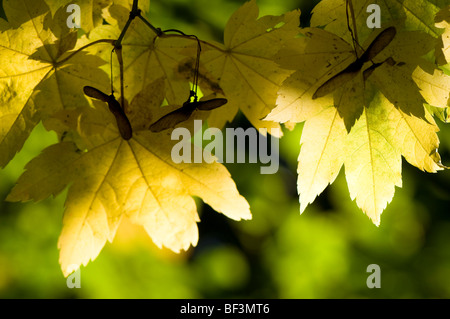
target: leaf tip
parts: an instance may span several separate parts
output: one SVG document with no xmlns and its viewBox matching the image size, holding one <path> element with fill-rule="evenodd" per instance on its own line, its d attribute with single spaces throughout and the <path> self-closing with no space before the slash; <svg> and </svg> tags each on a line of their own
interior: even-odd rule
<svg viewBox="0 0 450 319">
<path fill-rule="evenodd" d="M 66 278 L 73 273 L 79 270 L 80 266 L 80 264 L 74 264 L 64 265 L 64 264 L 60 262 L 61 269 L 63 273 L 63 276 Z"/>
</svg>

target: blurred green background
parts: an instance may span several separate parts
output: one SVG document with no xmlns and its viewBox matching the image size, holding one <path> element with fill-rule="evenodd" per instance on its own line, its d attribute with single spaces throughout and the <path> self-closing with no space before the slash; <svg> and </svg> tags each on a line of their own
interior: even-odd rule
<svg viewBox="0 0 450 319">
<path fill-rule="evenodd" d="M 296 190 L 296 162 L 302 125 L 298 125 L 294 132 L 285 131 L 285 136 L 280 142 L 281 168 L 275 175 L 261 175 L 257 164 L 239 164 L 227 165 L 241 193 L 250 202 L 254 220 L 239 222 L 231 221 L 199 202 L 199 244 L 185 253 L 177 254 L 156 247 L 142 229 L 128 224 L 123 225 L 113 243 L 108 243 L 95 261 L 81 268 L 81 288 L 69 289 L 59 267 L 57 241 L 60 232 L 65 193 L 54 199 L 48 199 L 39 203 L 7 203 L 4 199 L 23 170 L 24 165 L 46 146 L 56 142 L 56 137 L 40 125 L 34 131 L 24 148 L 6 168 L 0 171 L 0 298 L 450 298 L 450 213 L 450 172 L 444 171 L 437 174 L 424 173 L 404 162 L 403 169 L 403 188 L 397 188 L 395 197 L 383 214 L 378 228 L 362 213 L 350 199 L 343 172 L 333 184 L 300 216 Z M 210 0 L 152 0 L 150 20 L 153 24 L 162 28 L 176 28 L 204 39 L 221 40 L 224 26 L 229 17 L 244 1 L 215 0 L 213 6 Z M 302 8 L 302 25 L 308 25 L 310 11 L 317 1 L 291 0 L 287 1 L 257 0 L 263 14 L 280 14 L 298 8 Z M 450 163 L 450 128 L 439 122 L 441 145 L 440 151 L 445 165 Z M 381 269 L 381 289 L 368 289 L 366 267 L 371 264 L 378 264 Z M 238 117 L 230 126 L 250 126 L 243 117 Z"/>
</svg>

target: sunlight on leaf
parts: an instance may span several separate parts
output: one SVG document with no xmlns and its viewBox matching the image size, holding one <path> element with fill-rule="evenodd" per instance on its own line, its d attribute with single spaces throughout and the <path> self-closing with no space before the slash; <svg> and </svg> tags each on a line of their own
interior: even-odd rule
<svg viewBox="0 0 450 319">
<path fill-rule="evenodd" d="M 169 135 L 164 133 L 154 134 L 147 130 L 134 132 L 133 138 L 128 141 L 123 140 L 119 135 L 118 131 L 115 127 L 87 143 L 89 147 L 88 152 L 79 152 L 72 143 L 62 143 L 51 146 L 27 165 L 26 171 L 8 197 L 9 201 L 40 200 L 50 195 L 55 195 L 70 184 L 63 221 L 63 228 L 59 241 L 60 261 L 65 277 L 75 270 L 74 265 L 85 265 L 91 260 L 95 259 L 107 241 L 112 241 L 122 218 L 126 217 L 135 223 L 144 227 L 149 235 L 159 247 L 166 246 L 174 251 L 187 250 L 191 245 L 195 246 L 198 240 L 198 232 L 196 224 L 199 220 L 195 203 L 191 196 L 197 196 L 217 211 L 235 220 L 251 218 L 248 202 L 238 192 L 234 183 L 225 167 L 220 163 L 206 164 L 173 164 L 171 157 L 171 151 L 176 141 L 171 140 Z M 88 127 L 102 118 L 110 118 L 105 107 L 86 114 L 82 121 L 87 122 L 81 127 Z M 131 125 L 136 126 L 133 120 Z"/>
<path fill-rule="evenodd" d="M 271 59 L 285 41 L 295 36 L 298 32 L 300 11 L 296 11 L 280 16 L 265 16 L 258 19 L 258 8 L 254 0 L 245 4 L 232 15 L 225 28 L 224 35 L 224 45 L 215 42 L 214 46 L 206 46 L 202 55 L 202 63 L 208 71 L 220 80 L 220 85 L 228 99 L 227 105 L 214 111 L 209 119 L 209 124 L 214 127 L 221 127 L 225 124 L 226 120 L 231 121 L 239 108 L 256 128 L 276 128 L 280 125 L 267 121 L 260 121 L 274 108 L 277 95 L 277 91 L 283 80 L 292 72 L 281 68 Z M 281 23 L 281 27 L 276 27 Z"/>
<path fill-rule="evenodd" d="M 107 81 L 106 74 L 99 72 L 97 68 L 104 63 L 102 59 L 84 54 L 80 54 L 68 62 L 60 63 L 67 55 L 67 51 L 72 49 L 76 42 L 76 34 L 66 28 L 60 28 L 66 15 L 62 10 L 57 12 L 52 21 L 46 10 L 46 4 L 42 1 L 35 1 L 27 0 L 19 2 L 4 2 L 4 8 L 9 20 L 14 21 L 9 24 L 4 21 L 0 21 L 0 57 L 4 64 L 1 71 L 0 86 L 2 93 L 0 97 L 0 104 L 7 106 L 1 110 L 2 120 L 0 126 L 0 166 L 5 166 L 22 146 L 32 130 L 39 121 L 62 109 L 88 106 L 80 88 L 84 85 L 102 86 L 98 83 Z M 44 24 L 49 25 L 51 28 L 44 28 Z M 23 22 L 19 27 L 17 23 L 21 21 Z"/>
<path fill-rule="evenodd" d="M 380 222 L 380 215 L 394 196 L 395 186 L 401 187 L 401 155 L 411 164 L 426 172 L 436 172 L 444 168 L 438 151 L 439 140 L 436 134 L 439 130 L 425 104 L 447 107 L 449 97 L 448 76 L 423 58 L 435 48 L 437 32 L 434 26 L 425 30 L 434 36 L 418 31 L 403 31 L 402 21 L 407 20 L 406 29 L 418 28 L 422 30 L 422 22 L 414 23 L 415 15 L 433 16 L 438 11 L 433 5 L 419 9 L 413 2 L 380 4 L 389 20 L 381 20 L 384 24 L 398 26 L 373 31 L 367 30 L 365 16 L 366 2 L 353 3 L 356 20 L 353 24 L 351 11 L 347 22 L 346 2 L 342 0 L 323 0 L 315 7 L 311 24 L 326 28 L 305 28 L 297 38 L 286 41 L 284 47 L 275 55 L 275 60 L 283 67 L 296 71 L 284 81 L 278 93 L 277 106 L 266 118 L 283 123 L 306 121 L 301 141 L 298 170 L 298 186 L 301 212 L 334 180 L 343 163 L 351 198 L 377 226 Z M 348 30 L 356 25 L 353 36 L 362 43 L 361 47 L 352 47 L 353 40 Z M 388 33 L 392 33 L 388 40 L 383 40 Z"/>
</svg>

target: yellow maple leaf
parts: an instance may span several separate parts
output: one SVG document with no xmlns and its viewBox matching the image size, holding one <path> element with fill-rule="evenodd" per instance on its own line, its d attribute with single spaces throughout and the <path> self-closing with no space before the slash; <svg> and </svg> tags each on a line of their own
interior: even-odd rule
<svg viewBox="0 0 450 319">
<path fill-rule="evenodd" d="M 329 106 L 333 103 L 332 99 L 325 97 L 320 100 L 313 100 L 312 96 L 317 89 L 320 83 L 322 83 L 332 74 L 336 74 L 344 69 L 346 65 L 350 63 L 353 57 L 352 48 L 348 43 L 332 33 L 316 28 L 306 28 L 301 30 L 303 37 L 287 41 L 284 46 L 274 57 L 275 61 L 281 66 L 288 69 L 298 70 L 286 79 L 278 92 L 277 105 L 265 119 L 282 123 L 290 121 L 299 123 L 305 121 L 318 113 L 325 107 Z"/>
<path fill-rule="evenodd" d="M 357 33 L 364 41 L 360 47 L 351 46 L 353 40 L 348 27 L 362 24 L 361 3 L 355 4 L 356 20 L 349 26 L 346 17 L 346 0 L 328 0 L 320 3 L 314 10 L 316 17 L 315 24 L 326 25 L 324 29 L 318 28 L 302 29 L 300 37 L 287 42 L 274 58 L 281 66 L 296 71 L 281 85 L 276 107 L 266 118 L 283 123 L 306 121 L 301 140 L 298 170 L 298 188 L 301 212 L 323 191 L 326 186 L 334 181 L 340 169 L 344 165 L 350 196 L 375 224 L 379 226 L 381 213 L 394 196 L 395 186 L 401 187 L 401 155 L 413 165 L 426 172 L 435 172 L 443 168 L 438 152 L 439 140 L 436 134 L 439 130 L 430 113 L 424 106 L 425 102 L 442 107 L 448 104 L 448 76 L 436 69 L 432 74 L 426 73 L 434 67 L 421 57 L 434 49 L 436 41 L 434 37 L 423 32 L 398 30 L 391 25 L 401 25 L 399 20 L 386 21 L 392 26 L 378 31 L 367 32 L 366 27 L 353 31 L 353 38 Z M 393 4 L 386 4 L 390 13 L 400 10 L 408 15 L 414 10 Z M 323 14 L 324 9 L 331 17 Z M 335 4 L 325 8 L 325 4 Z"/>
<path fill-rule="evenodd" d="M 425 99 L 427 103 L 433 106 L 443 108 L 450 106 L 450 76 L 447 75 L 442 71 L 438 69 L 433 70 L 433 74 L 430 74 L 418 67 L 411 76 L 415 82 L 421 90 L 422 95 Z"/>
<path fill-rule="evenodd" d="M 410 0 L 394 1 L 372 0 L 322 0 L 314 8 L 312 12 L 311 27 L 322 27 L 326 30 L 334 33 L 345 40 L 350 43 L 352 38 L 347 25 L 346 15 L 348 11 L 349 20 L 356 37 L 360 42 L 364 42 L 371 33 L 372 29 L 368 27 L 367 21 L 372 11 L 368 10 L 371 6 L 375 5 L 379 7 L 379 15 L 381 26 L 393 25 L 406 30 L 421 30 L 436 38 L 439 34 L 439 31 L 434 24 L 434 18 L 439 9 L 435 4 L 428 0 L 422 1 Z M 354 10 L 348 10 L 347 2 Z"/>
<path fill-rule="evenodd" d="M 258 8 L 255 1 L 250 1 L 233 14 L 225 29 L 225 44 L 203 41 L 200 60 L 201 66 L 199 72 L 200 86 L 205 92 L 225 95 L 229 102 L 225 105 L 209 113 L 208 120 L 210 126 L 221 127 L 228 121 L 232 121 L 240 108 L 256 128 L 271 127 L 280 128 L 278 124 L 260 120 L 274 107 L 278 89 L 281 83 L 292 71 L 281 68 L 273 61 L 272 56 L 278 51 L 285 40 L 295 36 L 299 29 L 299 12 L 292 12 L 279 17 L 267 16 L 258 19 Z M 170 105 L 182 105 L 189 96 L 189 77 L 193 75 L 192 61 L 197 48 L 197 42 L 192 38 L 164 34 L 159 36 L 153 32 L 141 21 L 133 21 L 123 41 L 124 63 L 124 80 L 140 84 L 128 87 L 124 95 L 129 101 L 148 84 L 161 77 L 165 78 L 166 99 Z M 113 25 L 116 24 L 120 27 L 104 26 L 93 30 L 89 37 L 91 41 L 103 38 L 114 39 L 118 37 L 121 28 L 126 23 L 131 5 L 131 1 L 115 1 L 104 18 Z M 108 60 L 110 51 L 97 46 L 89 51 Z M 115 83 L 117 83 L 119 71 L 116 62 L 114 70 Z"/>
<path fill-rule="evenodd" d="M 55 195 L 70 184 L 65 206 L 62 232 L 58 244 L 60 251 L 60 263 L 65 276 L 91 260 L 95 259 L 107 241 L 112 241 L 122 218 L 128 218 L 133 222 L 144 227 L 148 234 L 159 247 L 164 246 L 177 252 L 197 243 L 198 237 L 197 223 L 199 219 L 194 201 L 191 196 L 197 196 L 217 211 L 235 220 L 251 218 L 248 202 L 238 192 L 234 183 L 225 167 L 217 162 L 210 164 L 203 163 L 197 164 L 184 163 L 176 164 L 172 161 L 171 152 L 176 141 L 171 140 L 170 135 L 165 133 L 154 134 L 144 127 L 139 117 L 129 117 L 134 130 L 132 139 L 127 140 L 121 139 L 113 117 L 103 102 L 94 101 L 95 109 L 84 112 L 80 121 L 80 135 L 87 134 L 85 142 L 89 149 L 81 153 L 72 142 L 63 142 L 49 147 L 27 165 L 26 170 L 8 197 L 9 201 L 40 200 L 50 195 Z M 146 89 L 152 92 L 151 97 L 160 96 L 160 101 L 153 100 L 153 106 L 161 103 L 163 95 L 159 94 L 162 81 L 157 81 Z M 103 126 L 103 132 L 91 135 L 90 127 Z M 136 103 L 142 102 L 139 97 Z"/>
<path fill-rule="evenodd" d="M 401 156 L 400 152 L 392 141 L 392 136 L 395 130 L 394 122 L 390 122 L 388 109 L 391 105 L 387 100 L 383 100 L 387 105 L 383 104 L 377 99 L 382 97 L 378 94 L 373 100 L 373 104 L 368 105 L 348 136 L 345 146 L 346 157 L 345 162 L 345 169 L 347 182 L 352 200 L 356 199 L 357 204 L 369 217 L 378 226 L 380 222 L 380 216 L 387 204 L 392 200 L 395 190 L 395 186 L 401 187 L 402 183 L 401 176 Z"/>
<path fill-rule="evenodd" d="M 99 58 L 82 53 L 67 61 L 70 51 L 75 47 L 77 40 L 77 33 L 65 27 L 66 14 L 62 9 L 56 12 L 53 19 L 50 14 L 47 6 L 43 0 L 25 0 L 23 1 L 4 1 L 4 9 L 9 22 L 0 19 L 0 57 L 3 66 L 0 71 L 0 115 L 2 119 L 0 123 L 0 167 L 5 166 L 22 146 L 32 130 L 39 121 L 62 109 L 74 108 L 88 106 L 86 100 L 82 97 L 80 89 L 85 85 L 92 85 L 103 88 L 108 81 L 107 75 L 99 71 L 98 67 L 105 63 Z"/>
<path fill-rule="evenodd" d="M 282 68 L 273 61 L 272 57 L 281 47 L 284 41 L 293 37 L 299 32 L 299 11 L 291 12 L 281 16 L 265 16 L 258 19 L 258 8 L 255 0 L 246 3 L 233 14 L 226 25 L 224 33 L 224 44 L 212 43 L 203 45 L 201 60 L 203 65 L 215 78 L 220 79 L 219 84 L 228 100 L 226 105 L 213 111 L 209 119 L 210 126 L 217 127 L 222 127 L 227 121 L 231 121 L 240 109 L 252 124 L 257 128 L 272 128 L 279 127 L 277 123 L 261 120 L 274 108 L 277 95 L 277 91 L 283 80 L 293 72 Z"/>
<path fill-rule="evenodd" d="M 314 201 L 318 194 L 322 193 L 325 188 L 335 180 L 344 162 L 345 155 L 341 150 L 346 140 L 347 133 L 343 119 L 340 117 L 336 107 L 329 107 L 307 121 L 304 126 L 300 142 L 301 146 L 301 151 L 298 158 L 298 177 L 297 186 L 300 197 L 300 212 L 302 213 L 310 203 Z"/>
</svg>

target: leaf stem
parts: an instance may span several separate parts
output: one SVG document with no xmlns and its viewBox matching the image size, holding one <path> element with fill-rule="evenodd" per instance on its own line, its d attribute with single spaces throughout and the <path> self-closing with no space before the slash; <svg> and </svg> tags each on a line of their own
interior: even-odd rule
<svg viewBox="0 0 450 319">
<path fill-rule="evenodd" d="M 164 34 L 168 32 L 175 32 L 182 35 L 183 36 L 189 38 L 194 38 L 197 42 L 197 53 L 194 71 L 193 84 L 193 90 L 191 90 L 191 92 L 190 97 L 194 97 L 194 102 L 198 102 L 197 101 L 198 83 L 200 59 L 201 50 L 201 43 L 197 36 L 195 35 L 188 35 L 181 31 L 176 29 L 170 29 L 162 31 Z"/>
<path fill-rule="evenodd" d="M 113 51 L 115 51 L 119 63 L 120 71 L 120 79 L 121 101 L 121 106 L 123 110 L 125 109 L 124 86 L 123 63 L 122 46 L 122 42 L 131 24 L 135 18 L 141 14 L 141 11 L 138 6 L 138 0 L 133 0 L 132 8 L 130 12 L 129 17 L 117 40 L 113 44 L 114 46 Z M 112 78 L 112 73 L 111 76 Z"/>
<path fill-rule="evenodd" d="M 138 0 L 133 0 L 132 9 L 132 11 L 136 12 L 138 9 Z"/>
<path fill-rule="evenodd" d="M 114 47 L 113 51 L 117 52 L 116 53 L 120 68 L 121 104 L 123 109 L 125 108 L 124 101 L 124 86 L 123 65 L 122 46 L 122 42 L 133 20 L 137 17 L 148 27 L 156 34 L 155 40 L 159 37 L 165 37 L 176 36 L 184 38 L 192 39 L 196 40 L 198 46 L 196 63 L 194 75 L 194 89 L 191 94 L 194 93 L 194 99 L 196 100 L 197 93 L 199 61 L 201 48 L 201 43 L 204 43 L 222 52 L 225 51 L 207 42 L 199 40 L 196 35 L 186 35 L 181 31 L 173 29 L 163 31 L 159 28 L 154 27 L 146 18 L 142 16 L 141 11 L 138 6 L 138 0 L 133 0 L 132 8 L 130 12 L 129 17 L 117 40 L 113 43 Z M 176 35 L 168 35 L 164 32 L 171 32 L 169 31 L 180 33 Z"/>
<path fill-rule="evenodd" d="M 357 51 L 357 46 L 361 48 L 362 50 L 362 48 L 359 43 L 355 16 L 354 11 L 352 0 L 346 0 L 346 9 L 347 25 L 351 35 L 355 52 L 356 58 L 359 58 Z M 350 27 L 349 15 L 349 11 L 350 11 L 352 22 L 352 27 Z"/>
<path fill-rule="evenodd" d="M 176 34 L 167 34 L 163 33 L 158 37 L 165 38 L 176 37 L 180 38 L 189 39 L 197 41 L 195 38 L 188 35 Z M 211 47 L 216 50 L 218 51 L 225 52 L 225 50 L 211 43 L 204 40 L 198 39 L 202 45 L 205 45 Z"/>
<path fill-rule="evenodd" d="M 124 77 L 123 73 L 124 73 L 123 65 L 123 61 L 122 48 L 115 48 L 116 55 L 119 63 L 120 71 L 120 82 L 121 98 L 121 102 L 122 108 L 125 112 L 125 107 L 124 88 Z"/>
<path fill-rule="evenodd" d="M 131 24 L 131 23 L 134 18 L 132 19 L 130 13 L 130 17 L 127 21 L 126 24 L 118 38 L 114 43 L 114 47 L 116 48 L 120 48 L 124 37 L 128 29 Z"/>
<path fill-rule="evenodd" d="M 149 21 L 140 14 L 139 13 L 138 18 L 139 18 L 154 32 L 155 32 L 157 36 L 162 36 L 163 34 L 163 33 L 160 28 L 155 28 Z"/>
<path fill-rule="evenodd" d="M 132 8 L 129 14 L 129 17 L 117 40 L 114 44 L 115 49 L 116 48 L 121 48 L 121 44 L 126 33 L 132 22 L 136 17 L 140 17 L 141 15 L 141 11 L 138 6 L 138 0 L 133 0 Z"/>
<path fill-rule="evenodd" d="M 109 43 L 113 45 L 115 41 L 116 40 L 110 39 L 99 39 L 101 40 L 97 40 L 86 45 L 73 52 L 68 56 L 62 60 L 57 62 L 57 65 L 60 65 L 64 63 L 83 50 L 93 45 L 101 43 Z"/>
<path fill-rule="evenodd" d="M 358 34 L 356 23 L 356 20 L 352 0 L 349 0 L 349 6 L 352 20 L 354 33 L 355 40 L 359 45 Z"/>
</svg>

